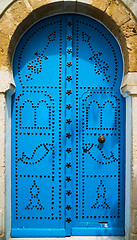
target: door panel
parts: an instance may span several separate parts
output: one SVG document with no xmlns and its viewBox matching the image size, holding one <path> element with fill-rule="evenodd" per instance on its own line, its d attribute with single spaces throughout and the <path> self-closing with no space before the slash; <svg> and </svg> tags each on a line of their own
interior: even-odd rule
<svg viewBox="0 0 137 240">
<path fill-rule="evenodd" d="M 123 158 L 123 147 L 121 150 L 120 146 L 122 146 L 124 140 L 121 136 L 120 129 L 121 122 L 123 122 L 123 118 L 119 115 L 119 105 L 122 105 L 122 100 L 120 94 L 109 92 L 95 92 L 89 91 L 84 94 L 80 100 L 79 129 L 80 134 L 79 137 L 79 175 L 79 218 L 75 226 L 84 227 L 88 224 L 88 228 L 91 228 L 91 234 L 93 231 L 92 229 L 94 226 L 96 234 L 101 234 L 107 231 L 104 227 L 104 223 L 108 228 L 110 235 L 115 233 L 109 229 L 116 229 L 115 234 L 123 234 L 123 213 L 124 209 L 123 204 L 120 200 L 120 196 L 122 192 L 122 185 L 120 176 L 121 168 L 123 172 L 123 162 L 119 161 Z M 110 114 L 104 116 L 107 122 L 112 124 L 106 127 L 102 120 L 103 113 L 108 107 L 107 103 L 111 102 L 111 107 L 109 108 Z M 101 135 L 105 137 L 105 143 L 99 143 L 98 139 Z M 97 116 L 89 118 L 90 111 Z M 115 109 L 115 114 L 111 114 L 111 109 Z M 92 121 L 94 128 L 89 128 L 89 121 L 92 127 Z M 92 109 L 92 102 L 96 104 L 93 105 L 94 112 Z M 108 121 L 109 115 L 111 116 L 111 120 Z M 86 230 L 82 230 L 84 235 Z M 102 223 L 102 228 L 100 224 L 100 223 Z M 76 231 L 74 227 L 75 233 L 76 235 Z"/>
<path fill-rule="evenodd" d="M 120 94 L 120 78 L 122 79 L 123 64 L 122 57 L 117 44 L 113 37 L 103 25 L 100 25 L 97 21 L 89 19 L 85 17 L 78 16 L 74 19 L 73 26 L 73 49 L 77 49 L 73 53 L 73 74 L 75 81 L 72 82 L 74 95 L 73 96 L 73 102 L 75 102 L 75 107 L 71 109 L 73 110 L 72 119 L 73 127 L 77 129 L 73 133 L 72 147 L 74 152 L 72 165 L 76 167 L 72 169 L 73 182 L 72 195 L 73 216 L 72 227 L 72 235 L 124 235 L 124 203 L 122 200 L 124 197 L 123 183 L 124 175 L 124 135 L 122 131 L 124 128 L 123 122 L 124 116 L 124 102 L 123 98 Z M 105 143 L 98 143 L 98 136 L 105 136 Z"/>
<path fill-rule="evenodd" d="M 16 84 L 16 93 L 13 100 L 12 123 L 12 154 L 12 187 L 12 236 L 16 237 L 21 236 L 65 236 L 65 164 L 65 144 L 63 140 L 65 133 L 65 81 L 61 82 L 61 78 L 65 79 L 65 69 L 60 67 L 65 65 L 65 43 L 63 42 L 65 34 L 65 25 L 62 21 L 62 18 L 54 18 L 41 21 L 29 30 L 21 40 L 17 48 L 14 60 L 14 76 Z"/>
<path fill-rule="evenodd" d="M 11 236 L 16 237 L 54 237 L 76 235 L 124 235 L 124 107 L 124 100 L 120 93 L 120 87 L 123 70 L 123 64 L 121 52 L 117 42 L 108 30 L 96 20 L 79 15 L 65 14 L 45 19 L 37 23 L 27 31 L 18 44 L 14 57 L 14 77 L 16 85 L 16 92 L 13 98 L 12 111 L 12 229 Z M 105 143 L 99 143 L 98 139 L 101 135 L 105 137 Z"/>
</svg>

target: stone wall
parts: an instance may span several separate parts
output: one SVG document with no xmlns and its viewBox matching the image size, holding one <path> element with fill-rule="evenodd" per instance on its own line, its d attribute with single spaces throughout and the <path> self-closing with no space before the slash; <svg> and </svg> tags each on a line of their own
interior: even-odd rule
<svg viewBox="0 0 137 240">
<path fill-rule="evenodd" d="M 137 18 L 137 0 L 123 0 L 123 1 L 130 9 L 134 14 Z M 15 1 L 16 0 L 0 0 L 0 13 L 2 13 L 5 8 L 11 3 Z"/>
<path fill-rule="evenodd" d="M 33 23 L 46 16 L 52 15 L 56 13 L 60 13 L 73 12 L 81 13 L 95 18 L 99 20 L 108 27 L 118 40 L 122 48 L 125 66 L 125 73 L 137 71 L 137 29 L 136 19 L 131 11 L 119 0 L 73 0 L 69 1 L 65 0 L 61 1 L 55 0 L 14 0 L 7 8 L 3 13 L 0 20 L 0 68 L 2 69 L 10 65 L 11 65 L 13 53 L 17 43 L 21 36 Z"/>
</svg>

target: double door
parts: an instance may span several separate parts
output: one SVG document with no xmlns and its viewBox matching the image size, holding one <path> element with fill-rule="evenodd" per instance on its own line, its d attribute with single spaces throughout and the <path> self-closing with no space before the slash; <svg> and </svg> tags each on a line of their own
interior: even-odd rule
<svg viewBox="0 0 137 240">
<path fill-rule="evenodd" d="M 29 29 L 21 39 L 16 49 L 13 64 L 13 70 L 16 87 L 16 92 L 13 98 L 12 109 L 12 227 L 11 236 L 16 237 L 58 237 L 76 235 L 124 235 L 124 100 L 119 91 L 123 72 L 123 61 L 119 45 L 111 33 L 100 23 L 93 19 L 79 15 L 65 14 L 45 19 L 37 23 Z"/>
</svg>

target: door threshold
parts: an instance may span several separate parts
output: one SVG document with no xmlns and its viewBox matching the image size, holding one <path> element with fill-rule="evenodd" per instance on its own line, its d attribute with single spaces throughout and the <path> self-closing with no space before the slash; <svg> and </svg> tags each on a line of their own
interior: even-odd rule
<svg viewBox="0 0 137 240">
<path fill-rule="evenodd" d="M 114 236 L 116 237 L 110 236 L 73 236 L 69 237 L 64 237 L 66 238 L 62 237 L 64 238 L 59 237 L 55 238 L 49 237 L 51 238 L 11 238 L 8 240 L 126 240 L 125 236 L 119 237 L 121 236 Z"/>
</svg>

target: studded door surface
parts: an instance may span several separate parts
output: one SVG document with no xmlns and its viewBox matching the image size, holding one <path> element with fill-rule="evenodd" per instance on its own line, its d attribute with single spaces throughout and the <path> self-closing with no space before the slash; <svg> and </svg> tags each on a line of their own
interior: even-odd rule
<svg viewBox="0 0 137 240">
<path fill-rule="evenodd" d="M 13 98 L 12 111 L 12 233 L 12 237 L 52 237 L 78 235 L 124 235 L 124 101 L 119 91 L 123 70 L 123 63 L 120 49 L 117 42 L 107 29 L 97 21 L 83 16 L 70 14 L 71 15 L 61 15 L 45 19 L 34 25 L 22 38 L 17 47 L 14 58 L 14 77 L 16 85 L 16 92 Z"/>
</svg>

